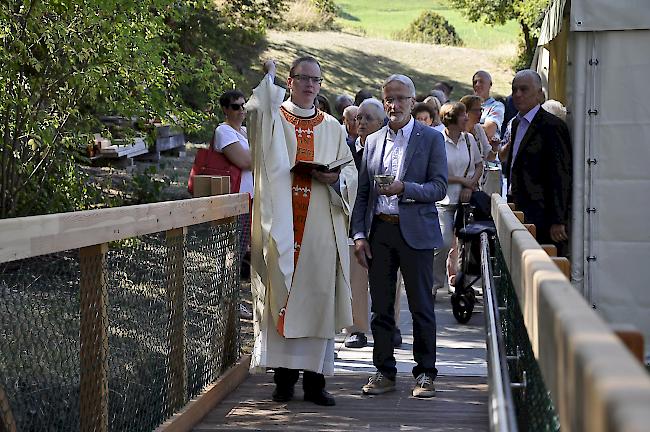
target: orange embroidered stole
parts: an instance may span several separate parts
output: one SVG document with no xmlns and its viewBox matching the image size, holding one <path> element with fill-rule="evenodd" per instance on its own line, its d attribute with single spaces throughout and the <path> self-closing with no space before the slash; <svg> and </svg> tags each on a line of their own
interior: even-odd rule
<svg viewBox="0 0 650 432">
<path fill-rule="evenodd" d="M 312 179 L 311 175 L 294 173 L 292 184 L 292 204 L 294 239 L 294 275 L 297 267 L 310 201 L 312 184 Z M 314 128 L 323 121 L 324 117 L 323 113 L 317 110 L 316 115 L 307 119 L 295 116 L 283 107 L 281 107 L 281 113 L 286 120 L 294 126 L 297 143 L 296 161 L 314 161 Z M 284 336 L 284 320 L 288 299 L 285 305 L 279 312 L 279 318 L 277 322 L 277 330 L 280 335 Z"/>
</svg>

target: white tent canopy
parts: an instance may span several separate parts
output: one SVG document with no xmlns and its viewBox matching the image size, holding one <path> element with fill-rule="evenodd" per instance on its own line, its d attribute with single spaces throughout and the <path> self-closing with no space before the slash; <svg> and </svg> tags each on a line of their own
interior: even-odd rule
<svg viewBox="0 0 650 432">
<path fill-rule="evenodd" d="M 572 213 L 572 279 L 575 285 L 611 324 L 632 324 L 644 333 L 647 349 L 650 344 L 650 290 L 647 270 L 650 266 L 650 115 L 650 85 L 647 81 L 650 68 L 650 0 L 556 0 L 546 17 L 533 67 L 542 75 L 548 96 L 566 104 L 574 149 L 574 193 Z"/>
<path fill-rule="evenodd" d="M 571 31 L 605 31 L 628 30 L 644 30 L 650 28 L 650 0 L 573 0 L 571 3 Z"/>
</svg>

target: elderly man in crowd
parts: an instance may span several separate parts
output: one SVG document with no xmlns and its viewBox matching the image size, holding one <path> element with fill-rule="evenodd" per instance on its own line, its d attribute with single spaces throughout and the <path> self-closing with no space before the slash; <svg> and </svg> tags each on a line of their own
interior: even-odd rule
<svg viewBox="0 0 650 432">
<path fill-rule="evenodd" d="M 343 113 L 346 108 L 354 104 L 354 99 L 350 95 L 344 94 L 339 94 L 335 99 L 335 108 L 336 114 L 341 120 L 341 124 L 343 121 Z"/>
<path fill-rule="evenodd" d="M 358 137 L 358 126 L 357 119 L 358 107 L 354 105 L 350 105 L 344 109 L 343 114 L 343 127 L 346 133 L 346 141 L 353 154 L 354 152 L 354 144 Z"/>
<path fill-rule="evenodd" d="M 479 69 L 472 77 L 472 84 L 474 92 L 477 96 L 481 97 L 483 101 L 480 122 L 484 129 L 489 140 L 495 140 L 499 138 L 501 129 L 504 119 L 505 108 L 503 104 L 490 96 L 490 90 L 492 86 L 492 79 L 490 73 Z"/>
<path fill-rule="evenodd" d="M 570 136 L 567 125 L 559 118 L 545 111 L 540 105 L 543 98 L 541 77 L 534 70 L 522 70 L 515 75 L 512 84 L 513 101 L 518 113 L 512 121 L 511 128 L 510 148 L 504 170 L 510 185 L 509 193 L 517 208 L 525 213 L 525 222 L 535 224 L 537 231 L 537 240 L 541 243 L 554 243 L 558 248 L 558 255 L 565 257 L 568 253 L 568 227 L 570 212 L 572 181 L 572 160 Z"/>
<path fill-rule="evenodd" d="M 398 268 L 402 270 L 410 311 L 413 318 L 414 342 L 413 347 L 415 366 L 412 371 L 416 381 L 412 394 L 416 397 L 431 397 L 435 395 L 434 380 L 436 376 L 436 330 L 433 293 L 433 265 L 434 249 L 442 244 L 435 202 L 445 198 L 447 186 L 447 166 L 444 141 L 440 133 L 415 121 L 411 115 L 415 102 L 415 87 L 411 79 L 403 75 L 391 75 L 384 83 L 382 89 L 385 110 L 389 120 L 388 124 L 377 132 L 367 137 L 359 175 L 359 188 L 352 218 L 352 230 L 355 242 L 355 254 L 360 264 L 368 270 L 372 310 L 371 328 L 374 340 L 373 361 L 377 371 L 362 388 L 363 394 L 381 394 L 395 390 L 396 362 L 393 351 L 393 337 L 395 333 L 394 308 Z"/>
<path fill-rule="evenodd" d="M 253 203 L 252 246 L 252 289 L 253 293 L 255 342 L 251 362 L 252 369 L 273 368 L 276 387 L 271 398 L 279 403 L 293 399 L 294 387 L 303 369 L 304 399 L 319 405 L 334 406 L 336 401 L 325 389 L 325 375 L 332 375 L 334 370 L 334 337 L 337 330 L 352 325 L 349 279 L 348 220 L 356 189 L 357 171 L 353 163 L 335 170 L 291 170 L 298 161 L 327 163 L 352 157 L 345 140 L 345 133 L 335 118 L 316 109 L 314 102 L 322 81 L 320 64 L 314 57 L 300 57 L 293 62 L 287 80 L 291 98 L 283 102 L 285 90 L 274 84 L 276 68 L 274 60 L 264 63 L 265 76 L 246 105 L 249 116 L 250 139 L 254 153 L 255 199 Z"/>
</svg>

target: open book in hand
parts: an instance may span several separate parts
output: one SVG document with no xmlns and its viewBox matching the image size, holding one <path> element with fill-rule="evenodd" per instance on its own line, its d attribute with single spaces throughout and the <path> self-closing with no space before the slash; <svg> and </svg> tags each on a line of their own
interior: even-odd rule
<svg viewBox="0 0 650 432">
<path fill-rule="evenodd" d="M 305 174 L 310 174 L 312 170 L 316 170 L 326 172 L 331 172 L 336 171 L 348 164 L 353 160 L 352 156 L 348 156 L 334 161 L 326 164 L 324 163 L 312 161 L 297 161 L 295 165 L 291 168 L 291 172 Z"/>
</svg>

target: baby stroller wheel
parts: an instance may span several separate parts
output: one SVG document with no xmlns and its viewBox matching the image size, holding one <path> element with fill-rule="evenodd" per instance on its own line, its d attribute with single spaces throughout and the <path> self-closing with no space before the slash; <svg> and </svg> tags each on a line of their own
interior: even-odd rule
<svg viewBox="0 0 650 432">
<path fill-rule="evenodd" d="M 464 324 L 468 322 L 471 318 L 475 302 L 475 298 L 473 288 L 471 285 L 469 287 L 465 287 L 466 278 L 464 272 L 460 272 L 456 275 L 455 290 L 451 297 L 452 311 L 455 318 L 459 323 Z"/>
<path fill-rule="evenodd" d="M 451 298 L 452 310 L 454 316 L 457 321 L 462 324 L 466 324 L 471 318 L 473 310 L 474 305 L 474 301 L 473 296 L 469 295 L 465 293 L 454 293 Z"/>
</svg>

